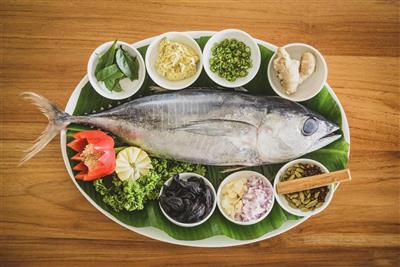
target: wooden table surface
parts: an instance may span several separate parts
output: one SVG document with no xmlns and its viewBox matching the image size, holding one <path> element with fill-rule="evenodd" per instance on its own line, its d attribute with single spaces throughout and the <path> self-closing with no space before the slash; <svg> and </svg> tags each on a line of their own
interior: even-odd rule
<svg viewBox="0 0 400 267">
<path fill-rule="evenodd" d="M 399 1 L 239 1 L 235 4 L 228 1 L 132 1 L 128 3 L 115 1 L 1 1 L 0 14 L 1 36 L 0 66 L 1 116 L 0 254 L 0 266 L 122 266 L 126 264 L 136 266 L 177 266 L 181 264 L 189 266 L 225 266 L 298 265 L 394 266 L 400 264 L 399 154 Z M 131 43 L 168 31 L 220 30 L 225 28 L 241 28 L 257 38 L 279 45 L 294 42 L 308 43 L 318 48 L 326 58 L 329 68 L 328 82 L 334 89 L 344 107 L 350 124 L 351 140 L 350 166 L 354 181 L 340 186 L 330 206 L 326 211 L 287 233 L 256 244 L 224 249 L 205 249 L 176 246 L 152 240 L 125 229 L 108 219 L 87 202 L 70 180 L 63 163 L 58 136 L 42 152 L 24 166 L 16 166 L 23 152 L 46 126 L 46 119 L 32 106 L 21 100 L 19 93 L 26 91 L 34 91 L 47 97 L 63 107 L 77 84 L 85 74 L 88 57 L 94 48 L 102 43 L 117 38 Z"/>
</svg>

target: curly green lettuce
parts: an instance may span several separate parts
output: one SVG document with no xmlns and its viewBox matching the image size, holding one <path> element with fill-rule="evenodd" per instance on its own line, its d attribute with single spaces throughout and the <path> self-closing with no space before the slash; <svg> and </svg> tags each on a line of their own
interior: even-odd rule
<svg viewBox="0 0 400 267">
<path fill-rule="evenodd" d="M 99 180 L 94 181 L 94 188 L 102 197 L 103 201 L 117 212 L 124 210 L 129 211 L 142 210 L 146 201 L 157 199 L 164 182 L 176 174 L 183 172 L 194 172 L 204 176 L 206 171 L 204 166 L 193 164 L 161 159 L 152 158 L 152 168 L 147 175 L 141 177 L 135 181 L 130 180 L 122 181 L 118 179 L 115 175 Z"/>
</svg>

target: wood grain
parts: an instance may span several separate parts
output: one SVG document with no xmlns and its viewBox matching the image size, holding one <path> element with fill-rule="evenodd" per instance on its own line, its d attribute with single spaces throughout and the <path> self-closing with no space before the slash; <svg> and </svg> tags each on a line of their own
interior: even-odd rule
<svg viewBox="0 0 400 267">
<path fill-rule="evenodd" d="M 315 265 L 320 266 L 340 265 L 347 266 L 395 266 L 400 264 L 400 238 L 399 175 L 400 171 L 399 114 L 399 54 L 399 1 L 130 1 L 2 1 L 0 5 L 1 40 L 0 45 L 0 139 L 0 209 L 0 266 L 117 266 L 121 265 L 146 266 L 209 266 Z M 71 182 L 62 162 L 58 137 L 54 140 L 35 158 L 22 167 L 16 167 L 24 149 L 28 147 L 46 125 L 46 121 L 35 109 L 20 99 L 19 94 L 24 91 L 34 91 L 46 96 L 61 106 L 65 105 L 70 94 L 85 73 L 88 58 L 93 49 L 103 42 L 116 39 L 133 42 L 168 31 L 207 30 L 219 30 L 226 28 L 241 28 L 256 37 L 278 45 L 294 42 L 305 42 L 317 47 L 326 57 L 329 68 L 329 81 L 343 105 L 349 120 L 351 135 L 351 157 L 349 166 L 354 180 L 340 186 L 330 206 L 321 214 L 283 235 L 256 244 L 224 249 L 204 249 L 175 246 L 152 240 L 129 231 L 110 221 L 87 202 Z"/>
</svg>

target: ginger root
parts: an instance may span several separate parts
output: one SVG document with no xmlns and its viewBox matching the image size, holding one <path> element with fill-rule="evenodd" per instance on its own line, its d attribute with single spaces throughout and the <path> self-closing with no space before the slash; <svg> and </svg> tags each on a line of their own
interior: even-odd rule
<svg viewBox="0 0 400 267">
<path fill-rule="evenodd" d="M 280 81 L 282 87 L 288 95 L 292 94 L 296 92 L 299 85 L 305 80 L 314 72 L 316 63 L 315 56 L 309 52 L 305 52 L 302 56 L 300 61 L 293 59 L 292 60 L 290 56 L 284 48 L 278 48 L 277 55 L 273 63 L 274 68 Z"/>
</svg>

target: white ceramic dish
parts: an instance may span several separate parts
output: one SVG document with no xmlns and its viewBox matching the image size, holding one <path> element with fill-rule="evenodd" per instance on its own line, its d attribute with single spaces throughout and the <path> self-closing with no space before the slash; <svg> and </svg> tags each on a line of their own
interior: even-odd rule
<svg viewBox="0 0 400 267">
<path fill-rule="evenodd" d="M 213 35 L 208 41 L 204 48 L 203 53 L 203 62 L 204 68 L 207 74 L 213 81 L 222 86 L 232 88 L 239 87 L 244 85 L 248 83 L 254 78 L 258 71 L 260 67 L 261 61 L 261 56 L 259 48 L 256 41 L 248 34 L 240 30 L 232 29 L 228 29 L 219 32 Z M 228 81 L 220 77 L 215 73 L 210 70 L 209 60 L 211 56 L 211 49 L 214 44 L 225 39 L 235 39 L 243 42 L 250 48 L 251 52 L 252 67 L 248 69 L 248 75 L 244 77 L 239 78 L 233 82 Z"/>
<path fill-rule="evenodd" d="M 326 83 L 328 72 L 327 65 L 324 58 L 318 50 L 311 46 L 306 44 L 298 43 L 294 43 L 292 44 L 288 44 L 284 46 L 285 49 L 291 57 L 293 59 L 300 60 L 303 53 L 306 52 L 311 52 L 315 56 L 316 60 L 316 65 L 315 72 L 298 86 L 297 91 L 293 94 L 289 95 L 283 90 L 276 72 L 273 67 L 273 61 L 276 57 L 276 52 L 272 57 L 269 63 L 268 68 L 268 79 L 271 86 L 276 93 L 280 96 L 287 99 L 294 101 L 304 101 L 310 99 L 316 95 L 321 91 L 323 87 Z"/>
<path fill-rule="evenodd" d="M 171 237 L 161 230 L 153 227 L 134 227 L 126 224 L 118 220 L 111 214 L 100 207 L 79 187 L 74 177 L 72 169 L 69 163 L 66 146 L 66 131 L 62 129 L 60 136 L 61 151 L 67 171 L 72 181 L 80 192 L 86 199 L 90 203 L 100 212 L 114 222 L 129 230 L 147 237 L 164 242 L 179 245 L 195 247 L 228 247 L 249 244 L 265 240 L 284 233 L 306 221 L 309 217 L 305 217 L 301 219 L 293 221 L 287 221 L 279 228 L 269 232 L 258 238 L 250 240 L 238 240 L 232 239 L 226 236 L 215 236 L 201 240 L 195 240 L 191 241 L 185 240 L 178 240 Z M 88 81 L 88 77 L 86 75 L 78 84 L 72 93 L 66 106 L 65 111 L 70 114 L 73 113 L 82 89 Z M 350 144 L 350 133 L 347 118 L 343 108 L 339 100 L 330 86 L 327 83 L 326 86 L 329 92 L 338 104 L 340 106 L 342 118 L 342 128 L 345 140 Z M 185 32 L 193 38 L 198 38 L 202 36 L 210 36 L 215 33 L 211 31 L 197 31 L 193 32 Z M 132 45 L 136 48 L 139 48 L 150 44 L 156 37 L 152 37 L 138 42 Z M 276 46 L 261 40 L 255 40 L 260 44 L 275 52 Z"/>
<path fill-rule="evenodd" d="M 328 207 L 333 197 L 334 192 L 335 188 L 334 184 L 328 185 L 329 191 L 326 196 L 324 204 L 320 207 L 312 211 L 304 212 L 299 209 L 292 208 L 288 203 L 286 199 L 283 194 L 278 194 L 276 190 L 277 184 L 279 183 L 281 175 L 290 167 L 294 165 L 299 163 L 308 164 L 312 164 L 318 166 L 324 173 L 328 173 L 329 171 L 324 165 L 317 161 L 309 159 L 304 158 L 300 158 L 287 163 L 279 170 L 275 177 L 274 184 L 274 189 L 275 197 L 280 206 L 288 212 L 295 215 L 299 216 L 308 217 L 319 213 Z"/>
<path fill-rule="evenodd" d="M 165 212 L 160 203 L 159 204 L 160 209 L 166 218 L 173 223 L 179 226 L 186 227 L 192 227 L 197 226 L 203 223 L 209 219 L 214 212 L 216 207 L 216 193 L 214 188 L 210 181 L 204 177 L 198 174 L 194 173 L 180 173 L 179 175 L 179 179 L 181 179 L 185 181 L 191 177 L 196 177 L 200 178 L 204 181 L 207 186 L 209 186 L 213 195 L 214 203 L 213 201 L 213 206 L 210 213 L 202 220 L 195 223 L 183 223 L 176 220 L 172 218 Z M 168 180 L 163 184 L 167 185 L 171 185 L 169 184 L 171 183 L 173 178 L 172 177 Z M 163 187 L 160 192 L 160 196 L 161 196 L 163 192 Z"/>
<path fill-rule="evenodd" d="M 175 32 L 169 32 L 161 35 L 155 38 L 152 41 L 149 46 L 146 53 L 145 60 L 147 71 L 150 77 L 155 83 L 164 88 L 170 90 L 179 90 L 187 87 L 194 83 L 200 75 L 202 70 L 203 63 L 202 62 L 202 53 L 201 49 L 195 40 L 189 35 L 185 33 Z M 181 43 L 190 47 L 197 53 L 199 57 L 199 61 L 197 64 L 197 71 L 193 76 L 183 80 L 177 81 L 171 81 L 167 79 L 158 73 L 156 69 L 156 61 L 160 52 L 158 51 L 160 42 L 162 38 L 166 38 L 172 41 Z"/>
<path fill-rule="evenodd" d="M 233 173 L 226 177 L 221 183 L 218 189 L 217 194 L 217 204 L 220 211 L 225 218 L 230 221 L 236 224 L 241 225 L 250 225 L 255 224 L 266 218 L 273 208 L 275 197 L 273 193 L 271 197 L 272 198 L 271 203 L 267 211 L 261 217 L 256 220 L 245 222 L 235 220 L 227 215 L 224 211 L 221 203 L 222 199 L 221 198 L 222 190 L 226 184 L 230 182 L 243 177 L 248 178 L 252 176 L 257 176 L 263 179 L 267 184 L 270 187 L 271 191 L 274 191 L 273 187 L 269 180 L 263 175 L 259 173 L 252 171 L 240 171 Z"/>
<path fill-rule="evenodd" d="M 128 78 L 125 78 L 120 81 L 120 85 L 125 89 L 121 92 L 117 92 L 108 90 L 105 86 L 104 83 L 97 80 L 95 75 L 95 71 L 98 61 L 99 56 L 107 51 L 113 43 L 113 41 L 105 43 L 95 49 L 91 55 L 88 62 L 87 71 L 90 83 L 96 91 L 98 93 L 104 97 L 107 98 L 116 100 L 128 98 L 137 92 L 143 84 L 146 73 L 146 70 L 143 58 L 136 48 L 129 44 L 121 41 L 117 41 L 117 45 L 122 45 L 122 48 L 132 56 L 136 57 L 139 63 L 138 78 L 137 80 L 132 81 Z"/>
</svg>

